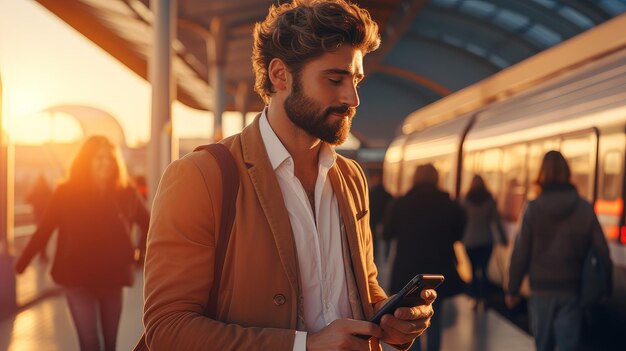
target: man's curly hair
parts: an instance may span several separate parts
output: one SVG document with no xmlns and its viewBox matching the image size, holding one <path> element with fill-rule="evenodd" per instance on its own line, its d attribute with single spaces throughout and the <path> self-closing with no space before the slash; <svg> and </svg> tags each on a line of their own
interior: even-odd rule
<svg viewBox="0 0 626 351">
<path fill-rule="evenodd" d="M 267 18 L 262 22 L 256 23 L 254 30 L 254 40 L 252 60 L 254 72 L 256 76 L 255 91 L 268 103 L 270 97 L 275 91 L 269 78 L 268 71 L 269 64 L 273 58 L 281 59 L 292 73 L 299 73 L 306 63 L 328 52 L 333 52 L 346 43 L 361 50 L 365 54 L 377 49 L 380 43 L 380 37 L 378 31 L 378 26 L 371 18 L 368 11 L 343 0 L 293 0 L 292 2 L 279 5 L 271 5 Z"/>
</svg>

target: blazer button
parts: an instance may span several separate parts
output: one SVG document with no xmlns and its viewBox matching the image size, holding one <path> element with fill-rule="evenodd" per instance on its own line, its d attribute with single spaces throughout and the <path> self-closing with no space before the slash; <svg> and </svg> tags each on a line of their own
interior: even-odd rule
<svg viewBox="0 0 626 351">
<path fill-rule="evenodd" d="M 280 306 L 286 303 L 286 297 L 282 294 L 276 294 L 275 296 L 274 294 L 273 300 L 275 305 Z"/>
</svg>

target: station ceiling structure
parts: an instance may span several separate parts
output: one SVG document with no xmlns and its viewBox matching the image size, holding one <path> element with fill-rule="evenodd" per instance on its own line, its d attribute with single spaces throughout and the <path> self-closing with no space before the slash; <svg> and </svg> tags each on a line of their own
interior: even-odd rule
<svg viewBox="0 0 626 351">
<path fill-rule="evenodd" d="M 366 56 L 364 63 L 367 77 L 360 89 L 361 104 L 353 123 L 353 132 L 368 146 L 385 147 L 392 139 L 401 123 L 408 114 L 441 98 L 464 88 L 540 52 L 556 45 L 616 16 L 626 12 L 626 0 L 353 0 L 369 11 L 380 27 L 382 42 L 380 49 Z M 211 111 L 213 106 L 210 70 L 216 68 L 223 69 L 227 94 L 226 110 L 239 110 L 241 105 L 250 111 L 261 111 L 263 103 L 253 90 L 254 75 L 251 67 L 252 31 L 254 24 L 265 19 L 269 6 L 280 1 L 274 0 L 177 0 L 177 39 L 173 42 L 175 56 L 172 62 L 177 84 L 177 99 L 190 107 Z M 152 51 L 152 32 L 153 14 L 150 8 L 150 0 L 36 0 L 42 5 L 142 77 L 148 78 L 148 60 Z"/>
</svg>

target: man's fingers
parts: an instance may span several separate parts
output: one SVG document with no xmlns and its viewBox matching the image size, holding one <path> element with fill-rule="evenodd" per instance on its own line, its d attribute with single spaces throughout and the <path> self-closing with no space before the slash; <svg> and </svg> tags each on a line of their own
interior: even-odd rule
<svg viewBox="0 0 626 351">
<path fill-rule="evenodd" d="M 432 305 L 428 304 L 429 305 L 422 305 L 414 307 L 401 307 L 396 310 L 393 315 L 398 319 L 403 320 L 416 320 L 430 318 L 434 313 L 433 308 L 432 310 Z"/>
<path fill-rule="evenodd" d="M 437 297 L 437 294 L 435 290 L 433 289 L 426 289 L 422 291 L 420 296 L 428 303 L 432 303 Z"/>
<path fill-rule="evenodd" d="M 403 320 L 389 316 L 385 316 L 381 321 L 381 325 L 385 331 L 389 332 L 393 330 L 402 334 L 415 334 L 420 332 L 427 327 L 426 319 L 409 320 Z"/>
<path fill-rule="evenodd" d="M 366 321 L 355 320 L 349 319 L 340 319 L 330 324 L 335 324 L 338 329 L 350 334 L 357 335 L 365 335 L 369 337 L 381 337 L 383 332 L 381 328 L 377 325 Z"/>
</svg>

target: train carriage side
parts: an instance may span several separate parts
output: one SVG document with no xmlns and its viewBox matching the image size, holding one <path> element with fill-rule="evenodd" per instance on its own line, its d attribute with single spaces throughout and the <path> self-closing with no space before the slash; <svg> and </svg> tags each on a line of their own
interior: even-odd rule
<svg viewBox="0 0 626 351">
<path fill-rule="evenodd" d="M 624 177 L 626 109 L 626 50 L 622 50 L 511 99 L 494 105 L 479 116 L 468 134 L 463 147 L 463 170 L 458 175 L 462 179 L 461 194 L 466 191 L 470 174 L 477 173 L 483 175 L 497 197 L 500 211 L 508 224 L 509 234 L 513 235 L 525 201 L 536 197 L 536 188 L 534 184 L 543 154 L 550 150 L 560 150 L 568 160 L 572 171 L 572 181 L 581 195 L 593 203 L 610 245 L 612 257 L 616 265 L 626 268 L 626 230 L 624 226 Z"/>
<path fill-rule="evenodd" d="M 560 150 L 568 160 L 572 171 L 572 180 L 581 195 L 593 204 L 607 237 L 618 276 L 626 276 L 626 229 L 624 216 L 626 145 L 626 48 L 603 56 L 516 95 L 447 121 L 400 137 L 391 146 L 387 155 L 396 155 L 393 163 L 385 161 L 387 187 L 396 196 L 408 191 L 414 168 L 419 164 L 430 162 L 443 168 L 442 187 L 457 197 L 466 193 L 472 174 L 481 174 L 496 197 L 510 240 L 514 238 L 519 217 L 526 202 L 536 196 L 535 181 L 543 155 L 550 150 Z M 511 246 L 496 248 L 490 264 L 490 280 L 501 285 L 507 273 Z"/>
<path fill-rule="evenodd" d="M 453 196 L 456 196 L 456 183 L 459 163 L 459 159 L 463 138 L 473 119 L 473 115 L 466 115 L 454 120 L 446 122 L 400 137 L 390 145 L 385 156 L 384 168 L 386 189 L 395 197 L 403 195 L 412 187 L 413 174 L 417 166 L 422 164 L 431 163 L 436 167 L 439 173 L 439 185 Z"/>
</svg>

